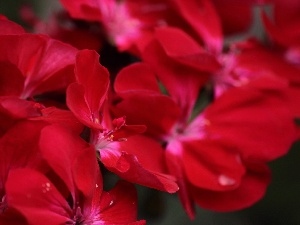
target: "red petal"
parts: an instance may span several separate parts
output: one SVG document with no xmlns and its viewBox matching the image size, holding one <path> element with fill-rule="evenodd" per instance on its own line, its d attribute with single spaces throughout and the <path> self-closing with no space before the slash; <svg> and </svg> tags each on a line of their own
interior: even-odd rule
<svg viewBox="0 0 300 225">
<path fill-rule="evenodd" d="M 211 1 L 207 0 L 195 0 L 183 1 L 177 0 L 173 2 L 175 3 L 178 11 L 185 20 L 186 20 L 196 33 L 200 39 L 202 39 L 207 46 L 209 50 L 215 53 L 221 52 L 223 43 L 222 30 L 220 20 Z"/>
<path fill-rule="evenodd" d="M 16 124 L 12 127 L 1 137 L 0 142 L 0 161 L 1 159 L 0 168 L 0 192 L 2 191 L 8 174 L 11 169 L 16 168 L 29 167 L 42 169 L 44 163 L 38 153 L 38 142 L 40 137 L 40 133 L 41 129 L 46 125 L 40 122 L 34 122 L 24 121 Z"/>
<path fill-rule="evenodd" d="M 23 94 L 23 98 L 31 97 L 36 94 L 40 93 L 39 85 L 59 73 L 70 65 L 74 64 L 75 59 L 76 49 L 61 42 L 50 39 L 48 37 L 44 36 L 29 34 L 25 34 L 21 35 L 10 35 L 0 36 L 0 41 L 3 45 L 0 45 L 0 60 L 8 62 L 15 65 L 22 73 L 26 78 L 26 80 Z M 51 81 L 52 86 L 50 87 L 46 85 L 47 91 L 52 90 L 56 90 L 66 86 L 70 80 L 68 78 L 66 83 L 65 80 L 59 76 L 61 78 L 55 82 Z M 14 46 L 14 48 L 10 48 L 6 46 Z M 39 93 L 35 92 L 39 88 Z M 68 77 L 70 76 L 65 74 L 63 75 Z"/>
<path fill-rule="evenodd" d="M 8 114 L 15 119 L 26 119 L 28 118 L 41 116 L 41 114 L 40 110 L 37 106 L 37 103 L 35 102 L 25 100 L 14 97 L 0 97 L 0 104 L 1 110 L 5 110 L 7 114 Z"/>
<path fill-rule="evenodd" d="M 0 224 L 18 225 L 23 224 L 27 224 L 26 220 L 17 210 L 10 208 L 6 208 L 5 211 L 5 213 L 2 213 L 0 216 Z"/>
<path fill-rule="evenodd" d="M 153 94 L 142 92 L 133 92 L 124 97 L 123 101 L 118 104 L 114 109 L 115 117 L 126 115 L 126 120 L 128 124 L 146 124 L 148 134 L 152 135 L 156 137 L 161 137 L 169 133 L 175 122 L 177 121 L 180 114 L 180 111 L 178 107 L 172 99 L 166 96 L 161 95 L 157 94 Z"/>
<path fill-rule="evenodd" d="M 19 25 L 11 21 L 4 17 L 5 16 L 0 15 L 0 35 L 15 35 L 25 33 L 25 30 Z"/>
<path fill-rule="evenodd" d="M 101 197 L 100 207 L 101 211 L 101 221 L 104 221 L 105 223 L 114 224 L 140 225 L 145 224 L 145 221 L 136 221 L 137 217 L 137 194 L 134 185 L 123 181 L 119 181 L 113 189 L 107 193 L 103 193 Z M 108 202 L 108 198 L 110 201 Z"/>
<path fill-rule="evenodd" d="M 172 176 L 168 175 L 155 171 L 151 171 L 146 168 L 141 164 L 136 156 L 129 154 L 125 152 L 117 153 L 118 150 L 101 150 L 100 154 L 101 156 L 101 161 L 106 167 L 108 169 L 122 178 L 128 181 L 142 185 L 171 193 L 177 192 L 178 187 L 174 180 Z"/>
<path fill-rule="evenodd" d="M 216 71 L 220 66 L 215 56 L 208 52 L 203 48 L 186 33 L 180 29 L 176 28 L 166 27 L 161 28 L 156 28 L 155 36 L 164 50 L 167 55 L 174 60 L 178 62 L 192 67 L 198 69 L 207 71 Z"/>
<path fill-rule="evenodd" d="M 75 196 L 75 190 L 73 178 L 73 164 L 76 159 L 77 154 L 81 151 L 88 147 L 87 143 L 82 140 L 77 134 L 72 133 L 65 128 L 56 125 L 52 125 L 46 127 L 42 130 L 39 144 L 42 154 L 44 158 L 50 166 L 55 172 L 64 182 L 73 196 Z"/>
<path fill-rule="evenodd" d="M 1 70 L 0 79 L 0 96 L 18 96 L 22 93 L 25 79 L 22 74 L 16 66 L 8 62 L 0 62 L 0 72 Z"/>
<path fill-rule="evenodd" d="M 173 58 L 168 56 L 160 44 L 154 41 L 146 47 L 143 56 L 144 60 L 149 63 L 149 64 L 157 74 L 163 85 L 171 96 L 183 111 L 184 119 L 187 119 L 194 105 L 199 93 L 199 91 L 207 80 L 208 78 L 207 73 L 202 72 L 197 69 L 192 67 L 188 65 L 183 65 L 180 63 L 176 62 Z M 172 36 L 173 35 L 169 35 L 165 37 L 165 41 L 167 37 Z M 167 32 L 162 32 L 162 34 L 166 34 Z M 206 65 L 204 64 L 198 63 L 201 65 Z M 185 46 L 185 43 L 181 44 Z M 184 58 L 187 54 L 183 56 Z"/>
<path fill-rule="evenodd" d="M 38 117 L 30 118 L 32 120 L 39 120 L 44 121 L 51 124 L 58 124 L 62 126 L 64 126 L 73 131 L 79 133 L 83 130 L 84 127 L 83 126 L 74 116 L 71 112 L 67 110 L 63 110 L 53 107 L 49 107 L 47 108 L 41 109 L 41 111 L 42 115 Z"/>
<path fill-rule="evenodd" d="M 135 135 L 127 139 L 127 141 L 119 142 L 119 148 L 123 151 L 129 153 L 127 154 L 135 155 L 139 161 L 140 164 L 146 169 L 152 171 L 156 171 L 162 173 L 167 173 L 167 171 L 165 163 L 165 158 L 164 153 L 165 151 L 158 142 L 151 138 L 141 135 Z"/>
<path fill-rule="evenodd" d="M 255 5 L 256 2 L 259 2 L 256 0 L 246 0 L 242 1 L 236 0 L 214 0 L 212 1 L 220 17 L 222 23 L 223 29 L 225 34 L 229 35 L 235 33 L 239 33 L 248 31 L 248 30 L 252 24 L 254 18 L 253 17 L 253 12 Z M 234 12 L 240 12 L 238 13 L 232 13 Z"/>
<path fill-rule="evenodd" d="M 101 193 L 103 188 L 102 183 L 102 178 L 97 161 L 94 148 L 90 147 L 91 148 L 87 148 L 83 149 L 77 154 L 75 159 L 73 163 L 73 169 L 74 167 L 73 173 L 74 181 L 78 190 L 80 190 L 83 194 L 85 198 L 85 203 L 86 205 L 90 205 L 96 188 L 97 186 L 97 191 Z"/>
<path fill-rule="evenodd" d="M 208 133 L 211 137 L 225 139 L 234 146 L 239 148 L 243 157 L 247 157 L 254 158 L 266 161 L 272 160 L 286 153 L 295 139 L 295 127 L 291 113 L 286 104 L 287 102 L 285 96 L 286 86 L 281 81 L 262 77 L 242 87 L 229 90 L 209 106 L 204 113 L 205 117 L 211 123 L 207 127 Z"/>
<path fill-rule="evenodd" d="M 149 65 L 142 63 L 134 63 L 124 68 L 119 72 L 115 81 L 114 86 L 115 91 L 119 94 L 122 94 L 122 92 L 129 92 L 133 90 L 136 91 L 151 91 L 159 93 L 160 91 L 155 74 L 149 66 Z"/>
<path fill-rule="evenodd" d="M 99 62 L 99 55 L 95 51 L 89 50 L 83 50 L 78 53 L 76 60 L 75 73 L 78 83 L 82 85 L 84 89 L 84 97 L 87 104 L 89 108 L 91 113 L 96 115 L 100 110 L 104 101 L 106 98 L 109 85 L 109 74 L 106 68 L 102 66 Z"/>
<path fill-rule="evenodd" d="M 254 163 L 250 163 L 246 166 L 249 166 L 247 173 L 243 179 L 240 186 L 236 189 L 231 191 L 225 191 L 217 192 L 205 190 L 197 189 L 195 188 L 192 193 L 195 200 L 201 207 L 212 210 L 224 212 L 227 211 L 239 210 L 248 207 L 252 205 L 263 197 L 266 191 L 266 189 L 270 181 L 270 172 L 267 166 L 263 164 Z"/>
<path fill-rule="evenodd" d="M 7 201 L 10 206 L 20 211 L 26 218 L 29 224 L 36 225 L 40 225 L 41 221 L 46 225 L 60 224 L 64 224 L 70 221 L 71 208 L 66 201 L 57 190 L 53 184 L 42 174 L 30 169 L 17 169 L 10 172 L 9 177 L 6 184 L 7 197 Z"/>
<path fill-rule="evenodd" d="M 99 4 L 97 1 L 91 0 L 78 0 L 75 2 L 71 0 L 60 0 L 60 1 L 65 8 L 70 14 L 73 18 L 89 20 L 90 21 L 99 21 L 101 18 L 101 14 L 99 10 Z"/>
<path fill-rule="evenodd" d="M 176 177 L 179 188 L 178 194 L 183 207 L 187 214 L 191 219 L 194 219 L 195 215 L 195 208 L 194 201 L 191 195 L 189 190 L 189 186 L 185 177 L 185 175 L 182 167 L 182 163 L 181 156 L 175 154 L 167 149 L 166 154 L 166 164 L 167 162 L 168 169 L 171 174 Z M 169 147 L 171 146 L 166 146 Z"/>
<path fill-rule="evenodd" d="M 70 84 L 67 90 L 67 104 L 69 108 L 73 113 L 78 120 L 83 124 L 91 128 L 99 129 L 102 130 L 103 128 L 100 124 L 101 121 L 99 117 L 99 113 L 98 111 L 96 115 L 93 115 L 86 101 L 85 100 L 84 95 L 85 91 L 83 86 L 77 83 Z"/>
<path fill-rule="evenodd" d="M 240 185 L 241 180 L 245 172 L 245 169 L 241 162 L 239 155 L 233 148 L 217 142 L 215 141 L 194 141 L 190 142 L 183 143 L 183 150 L 182 157 L 183 165 L 187 178 L 191 184 L 197 187 L 206 189 L 219 191 L 226 190 L 231 190 L 235 188 Z"/>
</svg>

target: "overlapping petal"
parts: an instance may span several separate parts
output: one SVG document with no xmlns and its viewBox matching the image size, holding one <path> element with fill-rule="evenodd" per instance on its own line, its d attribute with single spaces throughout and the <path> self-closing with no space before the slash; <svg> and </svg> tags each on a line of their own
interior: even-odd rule
<svg viewBox="0 0 300 225">
<path fill-rule="evenodd" d="M 133 222 L 136 220 L 137 214 L 136 206 L 137 204 L 137 194 L 132 184 L 120 180 L 112 190 L 104 194 L 100 203 L 102 210 L 101 219 L 108 224 L 118 224 L 139 225 L 143 225 L 147 223 L 143 220 Z M 126 190 L 126 194 L 123 194 L 124 190 Z"/>
<path fill-rule="evenodd" d="M 67 94 L 67 105 L 78 119 L 84 124 L 89 127 L 97 129 L 102 129 L 102 126 L 100 125 L 102 118 L 100 114 L 100 110 L 102 106 L 104 101 L 107 97 L 107 93 L 109 85 L 109 76 L 108 72 L 104 67 L 100 65 L 99 60 L 99 55 L 95 51 L 87 50 L 83 50 L 78 54 L 77 58 L 75 71 L 77 82 L 72 84 L 68 87 Z"/>
<path fill-rule="evenodd" d="M 194 188 L 193 187 L 191 191 L 192 195 L 195 200 L 201 207 L 217 211 L 224 212 L 228 211 L 237 210 L 250 206 L 263 197 L 266 191 L 267 187 L 270 182 L 270 171 L 268 167 L 263 164 L 250 162 L 246 162 L 248 170 L 238 188 L 231 191 L 222 191 L 218 192 Z"/>
<path fill-rule="evenodd" d="M 21 72 L 25 79 L 23 91 L 20 97 L 22 98 L 26 98 L 49 91 L 56 91 L 65 88 L 74 78 L 73 71 L 69 69 L 74 63 L 77 50 L 68 45 L 48 38 L 48 37 L 40 35 L 24 34 L 20 35 L 0 35 L 0 53 L 1 51 L 0 61 L 14 65 Z M 14 48 L 10 48 L 9 46 L 14 46 Z"/>
<path fill-rule="evenodd" d="M 186 142 L 182 144 L 184 146 L 184 150 L 182 153 L 182 157 L 183 165 L 186 177 L 190 183 L 194 186 L 201 188 L 206 189 L 213 191 L 223 191 L 232 190 L 236 188 L 240 185 L 241 181 L 246 170 L 240 159 L 239 153 L 230 146 L 223 145 L 217 141 L 202 140 L 204 141 L 196 141 Z"/>
<path fill-rule="evenodd" d="M 156 29 L 155 38 L 145 49 L 143 53 L 143 58 L 153 69 L 171 96 L 183 111 L 183 120 L 187 120 L 194 106 L 200 90 L 202 88 L 209 78 L 208 72 L 217 71 L 220 66 L 215 57 L 201 47 L 190 37 L 179 29 L 171 28 Z M 181 44 L 177 45 L 179 41 Z"/>
<path fill-rule="evenodd" d="M 42 174 L 34 170 L 30 169 L 16 169 L 10 173 L 9 178 L 6 185 L 7 194 L 7 198 L 8 204 L 10 204 L 24 215 L 29 224 L 36 225 L 43 221 L 47 225 L 63 224 L 71 222 L 70 216 L 72 211 L 66 200 L 63 197 L 56 188 L 54 184 L 46 177 Z M 19 189 L 21 185 L 22 189 Z M 24 195 L 24 192 L 28 194 Z"/>
<path fill-rule="evenodd" d="M 174 3 L 179 13 L 186 20 L 188 24 L 198 36 L 198 38 L 203 40 L 204 43 L 208 50 L 214 53 L 218 53 L 222 50 L 223 44 L 223 40 L 221 27 L 220 20 L 213 5 L 211 1 L 207 0 L 197 0 L 185 1 L 175 0 Z"/>
<path fill-rule="evenodd" d="M 224 138 L 235 146 L 238 146 L 243 156 L 266 161 L 272 160 L 286 153 L 295 139 L 295 127 L 290 110 L 284 105 L 287 101 L 285 93 L 287 87 L 287 83 L 279 79 L 261 78 L 249 83 L 250 84 L 241 87 L 232 89 L 226 92 L 207 108 L 204 112 L 205 118 L 211 123 L 207 127 L 207 131 L 212 138 Z"/>
<path fill-rule="evenodd" d="M 168 175 L 165 167 L 163 149 L 159 145 L 159 144 L 148 138 L 140 136 L 135 136 L 130 138 L 125 142 L 115 143 L 113 149 L 105 148 L 100 151 L 101 161 L 107 168 L 118 175 L 122 178 L 129 181 L 160 190 L 170 192 L 168 193 L 173 193 L 177 191 L 178 187 L 173 176 Z M 154 158 L 157 160 L 155 163 L 150 159 Z"/>
</svg>

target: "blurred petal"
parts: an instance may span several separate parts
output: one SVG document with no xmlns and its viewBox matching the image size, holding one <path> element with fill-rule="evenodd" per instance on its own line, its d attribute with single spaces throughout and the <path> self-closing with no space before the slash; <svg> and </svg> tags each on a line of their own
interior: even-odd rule
<svg viewBox="0 0 300 225">
<path fill-rule="evenodd" d="M 237 189 L 229 191 L 223 191 L 219 192 L 199 189 L 193 189 L 192 194 L 195 200 L 201 207 L 212 210 L 217 211 L 223 212 L 243 209 L 252 205 L 263 197 L 266 191 L 267 186 L 270 182 L 270 172 L 267 166 L 263 164 L 255 163 L 247 163 L 248 170 L 240 185 Z"/>
</svg>

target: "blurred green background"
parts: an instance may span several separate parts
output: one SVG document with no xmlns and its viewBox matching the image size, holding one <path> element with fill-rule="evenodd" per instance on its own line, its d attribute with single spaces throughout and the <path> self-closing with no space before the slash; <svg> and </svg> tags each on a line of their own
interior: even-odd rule
<svg viewBox="0 0 300 225">
<path fill-rule="evenodd" d="M 272 182 L 264 198 L 259 202 L 250 208 L 240 211 L 228 213 L 217 213 L 197 208 L 197 216 L 194 221 L 190 221 L 183 211 L 176 195 L 170 195 L 152 190 L 142 187 L 138 187 L 139 199 L 139 217 L 146 219 L 148 225 L 184 225 L 188 224 L 211 225 L 300 225 L 300 143 L 296 143 L 286 156 L 271 163 L 270 166 L 272 170 L 273 177 Z M 22 4 L 31 4 L 39 17 L 46 19 L 53 11 L 57 10 L 60 6 L 57 0 L 33 0 L 29 1 L 15 0 L 0 0 L 0 13 L 5 15 L 10 19 L 19 23 L 23 24 L 18 11 Z"/>
</svg>

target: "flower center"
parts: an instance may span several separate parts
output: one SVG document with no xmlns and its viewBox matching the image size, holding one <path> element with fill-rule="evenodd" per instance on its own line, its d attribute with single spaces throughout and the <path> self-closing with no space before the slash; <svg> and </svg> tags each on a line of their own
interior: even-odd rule
<svg viewBox="0 0 300 225">
<path fill-rule="evenodd" d="M 110 131 L 102 133 L 99 133 L 97 139 L 96 137 L 96 141 L 95 148 L 98 150 L 100 150 L 106 147 L 111 143 L 114 141 L 115 141 L 114 138 L 115 137 L 113 133 L 114 133 L 114 130 L 110 130 Z"/>
<path fill-rule="evenodd" d="M 210 121 L 206 119 L 202 116 L 199 116 L 193 120 L 190 124 L 186 125 L 176 124 L 173 128 L 171 133 L 165 138 L 164 139 L 165 142 L 169 142 L 173 140 L 178 140 L 182 141 L 187 140 L 195 140 L 204 138 L 206 136 L 206 132 L 205 128 L 210 125 Z"/>
<path fill-rule="evenodd" d="M 87 225 L 84 221 L 84 220 L 82 212 L 81 207 L 78 206 L 76 210 L 76 212 L 73 219 L 74 221 L 74 225 Z"/>
</svg>

